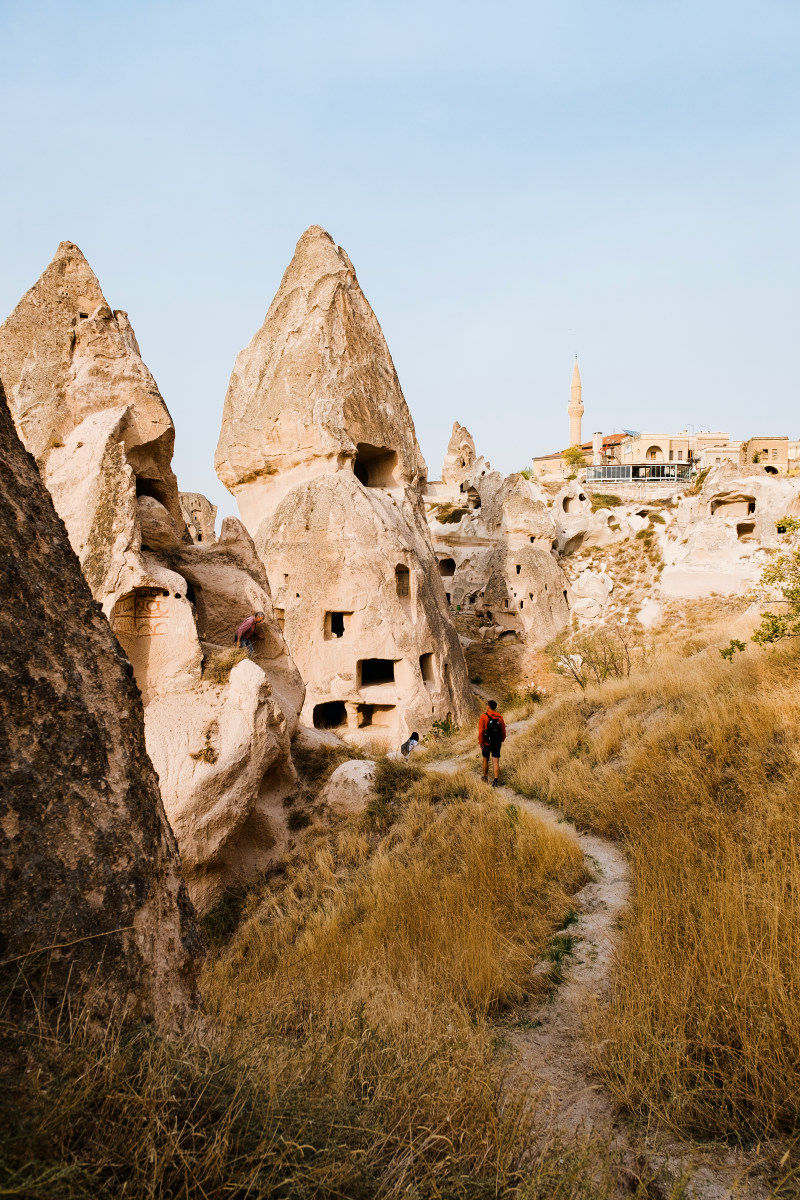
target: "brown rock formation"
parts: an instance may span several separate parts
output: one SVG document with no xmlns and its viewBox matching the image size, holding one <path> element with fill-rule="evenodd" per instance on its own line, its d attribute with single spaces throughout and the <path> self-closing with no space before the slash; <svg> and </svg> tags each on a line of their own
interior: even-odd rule
<svg viewBox="0 0 800 1200">
<path fill-rule="evenodd" d="M 86 998 L 101 1016 L 154 1017 L 163 1028 L 176 1027 L 196 1003 L 195 979 L 201 945 L 192 908 L 181 879 L 179 854 L 161 804 L 157 778 L 146 752 L 141 701 L 130 669 L 89 589 L 34 462 L 21 445 L 0 386 L 0 760 L 3 778 L 0 793 L 0 970 L 9 986 L 22 969 L 28 986 L 46 1006 L 61 1003 L 65 993 Z"/>
<path fill-rule="evenodd" d="M 460 723 L 470 717 L 473 703 L 461 647 L 450 620 L 448 604 L 432 551 L 418 489 L 427 475 L 408 408 L 380 327 L 360 288 L 349 258 L 321 228 L 314 226 L 303 235 L 262 327 L 237 360 L 228 390 L 216 460 L 218 475 L 234 494 L 267 571 L 291 652 L 307 687 L 303 720 L 320 728 L 340 728 L 356 739 L 377 733 L 398 745 L 412 731 L 424 732 L 434 719 L 450 716 Z"/>
<path fill-rule="evenodd" d="M 293 488 L 317 476 L 347 467 L 363 481 L 382 486 L 413 484 L 425 477 L 426 469 L 395 369 L 378 321 L 360 287 L 348 255 L 317 225 L 304 232 L 260 330 L 237 358 L 226 397 L 215 463 L 220 480 L 235 494 L 245 523 L 254 535 L 260 521 Z"/>
<path fill-rule="evenodd" d="M 295 781 L 289 744 L 304 692 L 273 615 L 267 580 L 248 535 L 238 521 L 226 522 L 221 539 L 191 542 L 170 463 L 175 432 L 167 408 L 141 357 L 125 315 L 108 310 L 96 279 L 77 247 L 63 242 L 53 262 L 0 329 L 0 359 L 11 375 L 15 417 L 21 437 L 38 456 L 42 473 L 95 598 L 101 603 L 131 663 L 144 701 L 147 749 L 158 773 L 164 805 L 182 851 L 186 881 L 196 906 L 208 907 L 224 887 L 267 867 L 287 834 L 281 801 Z M 211 679 L 204 674 L 205 661 L 223 648 L 232 649 L 234 631 L 244 616 L 257 609 L 267 615 L 255 662 L 241 663 Z M 213 529 L 212 506 L 190 497 Z"/>
</svg>

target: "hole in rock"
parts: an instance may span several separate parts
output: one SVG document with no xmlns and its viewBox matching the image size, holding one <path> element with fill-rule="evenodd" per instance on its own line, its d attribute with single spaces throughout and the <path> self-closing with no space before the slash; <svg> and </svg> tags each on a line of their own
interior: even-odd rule
<svg viewBox="0 0 800 1200">
<path fill-rule="evenodd" d="M 89 314 L 88 313 L 80 312 L 79 314 L 79 318 L 82 319 L 88 319 Z"/>
<path fill-rule="evenodd" d="M 521 564 L 516 564 L 515 570 L 518 575 L 521 573 Z"/>
<path fill-rule="evenodd" d="M 567 591 L 566 588 L 563 592 L 563 596 L 565 600 L 566 602 L 568 598 L 567 595 Z"/>
<path fill-rule="evenodd" d="M 447 603 L 450 604 L 451 602 L 451 594 L 449 593 L 445 593 Z"/>
<path fill-rule="evenodd" d="M 467 491 L 467 500 L 469 508 L 474 511 L 481 508 L 481 500 L 477 490 L 473 488 L 469 488 Z"/>
<path fill-rule="evenodd" d="M 755 529 L 755 522 L 743 522 L 738 524 L 737 525 L 737 536 L 738 540 L 747 542 L 754 540 L 753 536 Z"/>
<path fill-rule="evenodd" d="M 765 466 L 765 473 L 773 475 L 778 475 L 778 469 L 773 466 Z"/>
<path fill-rule="evenodd" d="M 447 557 L 439 560 L 439 571 L 441 577 L 448 578 L 454 576 L 456 568 L 455 559 Z"/>
<path fill-rule="evenodd" d="M 398 565 L 395 570 L 397 595 L 401 598 L 408 598 L 410 595 L 410 573 L 408 568 L 402 565 Z"/>
<path fill-rule="evenodd" d="M 424 682 L 434 682 L 434 676 L 433 653 L 429 652 L 421 655 L 419 661 L 422 678 Z"/>
<path fill-rule="evenodd" d="M 471 595 L 469 598 L 469 604 L 474 605 L 476 602 L 476 595 Z"/>
<path fill-rule="evenodd" d="M 175 595 L 174 593 L 175 599 L 181 599 L 181 593 L 177 593 L 176 591 Z"/>
<path fill-rule="evenodd" d="M 579 495 L 578 499 L 582 502 L 586 501 L 586 497 L 584 493 L 579 493 Z"/>
<path fill-rule="evenodd" d="M 353 465 L 354 474 L 365 487 L 392 487 L 399 485 L 399 466 L 397 452 L 384 447 L 378 447 L 365 443 L 359 443 Z"/>
<path fill-rule="evenodd" d="M 358 704 L 357 709 L 357 723 L 359 728 L 370 727 L 389 727 L 394 723 L 391 714 L 395 712 L 395 705 L 367 704 Z"/>
<path fill-rule="evenodd" d="M 344 701 L 330 701 L 315 705 L 313 711 L 313 723 L 315 728 L 328 729 L 338 728 L 346 723 L 346 710 Z"/>
<path fill-rule="evenodd" d="M 324 636 L 326 640 L 333 640 L 342 638 L 344 636 L 346 627 L 346 618 L 350 616 L 350 612 L 337 611 L 329 612 L 325 614 Z"/>
<path fill-rule="evenodd" d="M 196 595 L 195 588 L 192 583 L 187 581 L 185 594 L 187 599 L 193 604 L 196 605 Z"/>
<path fill-rule="evenodd" d="M 395 682 L 395 661 L 390 659 L 370 658 L 369 659 L 359 660 L 357 664 L 358 687 L 372 686 Z"/>
<path fill-rule="evenodd" d="M 280 608 L 274 608 L 274 614 L 282 633 L 285 628 L 285 610 Z"/>
<path fill-rule="evenodd" d="M 711 515 L 718 515 L 723 518 L 733 518 L 746 517 L 755 513 L 756 509 L 756 502 L 754 497 L 745 495 L 732 495 L 717 498 L 711 501 L 710 509 Z"/>
</svg>

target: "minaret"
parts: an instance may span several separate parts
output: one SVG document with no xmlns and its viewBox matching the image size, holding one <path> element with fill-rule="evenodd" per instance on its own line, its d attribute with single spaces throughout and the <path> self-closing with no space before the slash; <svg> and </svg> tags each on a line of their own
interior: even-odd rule
<svg viewBox="0 0 800 1200">
<path fill-rule="evenodd" d="M 582 387 L 578 364 L 576 355 L 570 390 L 570 402 L 568 408 L 570 423 L 570 446 L 581 445 L 581 419 L 584 412 L 584 407 L 582 403 Z"/>
</svg>

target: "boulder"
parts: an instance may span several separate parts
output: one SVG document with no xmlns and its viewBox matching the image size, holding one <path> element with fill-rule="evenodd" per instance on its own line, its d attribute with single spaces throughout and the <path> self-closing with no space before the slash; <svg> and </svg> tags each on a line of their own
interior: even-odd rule
<svg viewBox="0 0 800 1200">
<path fill-rule="evenodd" d="M 84 1002 L 101 1018 L 153 1019 L 165 1030 L 175 1029 L 197 1005 L 196 977 L 202 949 L 193 909 L 182 881 L 179 853 L 159 796 L 158 781 L 146 751 L 141 700 L 129 666 L 90 590 L 33 460 L 20 443 L 0 387 L 0 755 L 4 767 L 0 807 L 0 908 L 3 914 L 0 953 L 7 985 L 24 977 L 26 995 L 43 1010 L 68 1003 L 76 1013 Z"/>
<path fill-rule="evenodd" d="M 374 761 L 350 760 L 339 765 L 334 771 L 319 796 L 319 801 L 329 807 L 336 815 L 345 816 L 353 815 L 364 811 L 373 793 L 375 766 Z"/>
</svg>

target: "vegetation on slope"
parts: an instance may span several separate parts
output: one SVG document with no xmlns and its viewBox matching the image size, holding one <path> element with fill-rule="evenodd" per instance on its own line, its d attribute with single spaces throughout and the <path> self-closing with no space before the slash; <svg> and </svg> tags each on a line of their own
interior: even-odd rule
<svg viewBox="0 0 800 1200">
<path fill-rule="evenodd" d="M 582 856 L 572 840 L 502 802 L 470 775 L 424 777 L 395 764 L 381 781 L 379 802 L 361 818 L 309 833 L 299 856 L 248 899 L 236 934 L 210 957 L 205 976 L 206 1019 L 201 1041 L 165 1042 L 145 1029 L 95 1042 L 67 1012 L 58 1028 L 9 1032 L 4 1057 L 4 1118 L 0 1152 L 0 1177 L 5 1194 L 63 1200 L 187 1197 L 456 1197 L 588 1195 L 567 1159 L 556 1150 L 519 1168 L 528 1147 L 524 1109 L 501 1089 L 490 1016 L 539 986 L 532 968 L 571 908 L 570 896 L 586 879 Z"/>
<path fill-rule="evenodd" d="M 800 1132 L 800 926 L 796 918 L 800 901 L 800 647 L 793 645 L 768 654 L 753 651 L 729 665 L 713 651 L 691 660 L 662 657 L 644 674 L 609 683 L 550 709 L 510 746 L 507 759 L 519 791 L 559 805 L 577 824 L 622 841 L 633 865 L 635 897 L 625 928 L 612 1007 L 595 1015 L 594 1033 L 599 1063 L 611 1088 L 630 1109 L 648 1120 L 662 1121 L 689 1136 L 745 1140 Z"/>
</svg>

